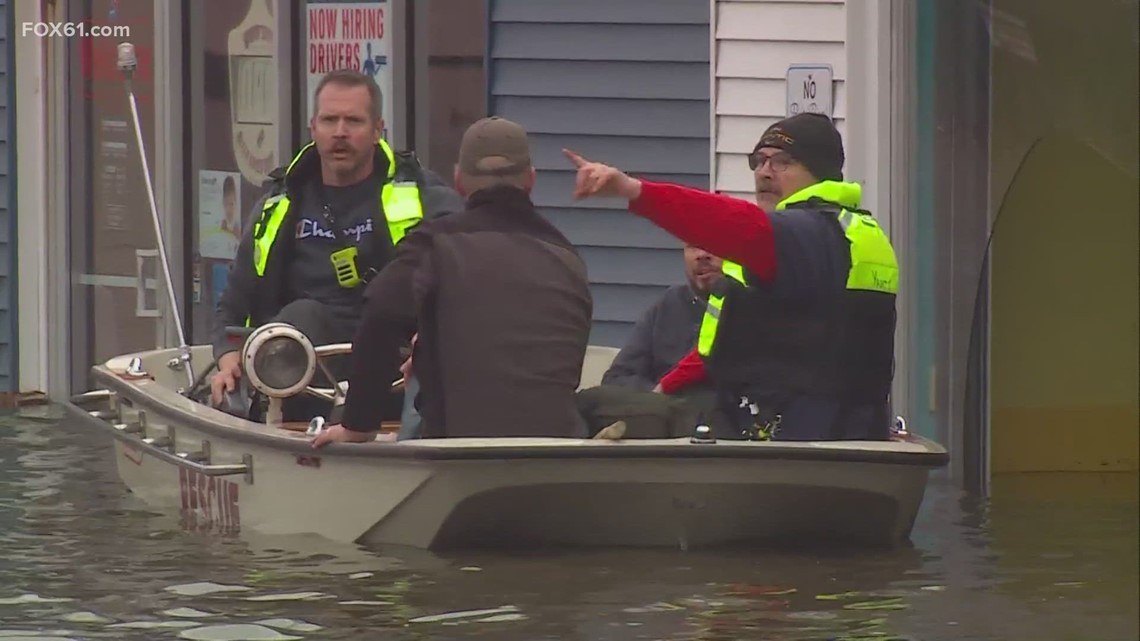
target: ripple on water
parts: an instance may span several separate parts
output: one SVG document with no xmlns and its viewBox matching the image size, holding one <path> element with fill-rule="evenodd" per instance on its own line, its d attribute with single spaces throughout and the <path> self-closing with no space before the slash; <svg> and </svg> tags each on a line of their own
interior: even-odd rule
<svg viewBox="0 0 1140 641">
<path fill-rule="evenodd" d="M 46 604 L 71 602 L 75 599 L 67 598 L 42 597 L 36 594 L 28 593 L 16 597 L 0 598 L 0 605 L 14 605 L 37 604 Z"/>
<path fill-rule="evenodd" d="M 31 634 L 24 632 L 20 632 L 10 636 L 4 635 L 0 635 L 0 639 L 7 641 L 81 641 L 80 638 L 67 636 L 46 636 Z"/>
<path fill-rule="evenodd" d="M 198 582 L 194 583 L 170 586 L 164 589 L 167 591 L 182 596 L 201 596 L 211 594 L 229 592 L 237 592 L 252 591 L 253 588 L 237 585 L 227 585 L 210 582 Z"/>
<path fill-rule="evenodd" d="M 299 601 L 331 598 L 335 598 L 331 595 L 317 592 L 297 592 L 293 593 L 269 594 L 249 597 L 245 597 L 244 600 L 258 602 L 285 601 Z"/>
<path fill-rule="evenodd" d="M 117 623 L 107 627 L 117 629 L 136 629 L 140 630 L 194 628 L 203 625 L 202 622 L 182 620 L 172 620 L 168 621 L 136 621 Z"/>
<path fill-rule="evenodd" d="M 312 632 L 321 630 L 322 626 L 304 621 L 289 619 L 277 618 L 279 619 L 268 619 L 254 622 L 258 624 L 281 630 L 300 632 Z"/>
<path fill-rule="evenodd" d="M 183 618 L 206 618 L 218 616 L 219 614 L 207 612 L 193 608 L 183 607 L 162 611 L 162 615 Z"/>
<path fill-rule="evenodd" d="M 73 623 L 84 623 L 101 624 L 112 623 L 113 619 L 107 618 L 92 612 L 82 611 L 67 614 L 60 617 L 62 620 Z"/>
<path fill-rule="evenodd" d="M 408 623 L 424 623 L 449 622 L 464 619 L 471 619 L 478 622 L 513 621 L 526 619 L 525 615 L 520 614 L 517 607 L 512 605 L 506 605 L 498 608 L 462 611 L 422 616 L 410 619 Z"/>
<path fill-rule="evenodd" d="M 303 637 L 287 635 L 266 626 L 253 624 L 220 624 L 184 630 L 179 633 L 179 637 L 191 641 L 303 641 Z"/>
</svg>

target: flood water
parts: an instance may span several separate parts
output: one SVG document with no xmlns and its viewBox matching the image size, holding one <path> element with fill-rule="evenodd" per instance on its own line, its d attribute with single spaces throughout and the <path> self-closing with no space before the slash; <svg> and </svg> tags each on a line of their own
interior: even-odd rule
<svg viewBox="0 0 1140 641">
<path fill-rule="evenodd" d="M 154 513 L 127 492 L 115 474 L 109 441 L 44 409 L 45 416 L 0 416 L 0 641 L 180 639 L 222 641 L 338 639 L 394 641 L 440 639 L 625 641 L 630 640 L 1034 640 L 1136 640 L 1140 634 L 1137 475 L 1037 475 L 998 480 L 993 498 L 983 503 L 963 496 L 944 480 L 933 479 L 908 548 L 890 551 L 750 550 L 728 552 L 630 551 L 436 555 L 408 550 L 367 550 L 306 537 L 221 537 L 180 530 L 177 518 Z"/>
</svg>

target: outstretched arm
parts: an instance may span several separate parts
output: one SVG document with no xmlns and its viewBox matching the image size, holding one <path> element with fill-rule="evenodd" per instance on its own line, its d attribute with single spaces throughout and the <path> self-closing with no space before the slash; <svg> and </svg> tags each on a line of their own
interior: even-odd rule
<svg viewBox="0 0 1140 641">
<path fill-rule="evenodd" d="M 650 220 L 679 239 L 748 268 L 761 281 L 770 281 L 776 273 L 776 254 L 771 222 L 767 214 L 755 204 L 739 199 L 682 186 L 635 179 L 612 167 L 587 160 L 570 150 L 562 150 L 577 168 L 575 197 L 606 196 L 625 198 L 630 201 L 630 210 Z"/>
<path fill-rule="evenodd" d="M 652 221 L 660 227 L 683 241 L 746 267 L 764 282 L 770 280 L 776 272 L 776 255 L 771 223 L 766 213 L 754 204 L 740 199 L 707 192 L 679 185 L 640 180 L 639 196 L 629 202 L 631 211 Z"/>
</svg>

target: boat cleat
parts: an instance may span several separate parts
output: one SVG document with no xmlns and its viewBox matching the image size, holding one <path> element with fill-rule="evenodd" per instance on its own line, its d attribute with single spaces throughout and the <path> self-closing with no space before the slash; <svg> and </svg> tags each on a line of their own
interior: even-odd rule
<svg viewBox="0 0 1140 641">
<path fill-rule="evenodd" d="M 309 426 L 305 432 L 307 436 L 316 436 L 327 429 L 326 419 L 321 416 L 316 416 L 309 422 Z"/>
</svg>

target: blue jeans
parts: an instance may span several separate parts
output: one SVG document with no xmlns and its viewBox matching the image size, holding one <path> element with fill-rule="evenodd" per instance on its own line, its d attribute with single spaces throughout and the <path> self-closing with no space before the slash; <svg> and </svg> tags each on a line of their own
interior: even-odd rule
<svg viewBox="0 0 1140 641">
<path fill-rule="evenodd" d="M 419 392 L 419 387 L 418 379 L 413 376 L 406 379 L 405 383 L 403 411 L 401 417 L 401 423 L 396 440 L 403 440 L 419 438 L 422 418 L 414 405 L 415 399 Z"/>
</svg>

